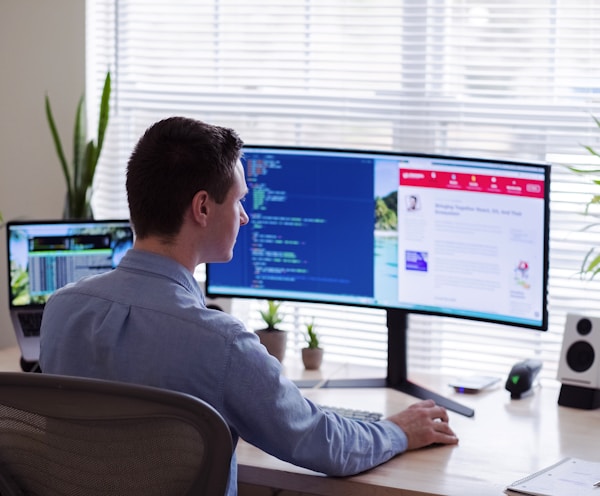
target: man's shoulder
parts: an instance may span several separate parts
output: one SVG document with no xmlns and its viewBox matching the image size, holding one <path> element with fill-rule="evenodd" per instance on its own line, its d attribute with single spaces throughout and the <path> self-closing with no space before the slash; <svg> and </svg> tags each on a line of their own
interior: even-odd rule
<svg viewBox="0 0 600 496">
<path fill-rule="evenodd" d="M 81 292 L 87 292 L 97 290 L 101 290 L 104 288 L 111 288 L 115 289 L 119 287 L 115 283 L 116 271 L 112 269 L 112 271 L 100 274 L 85 276 L 78 280 L 70 283 L 56 290 L 53 295 L 74 293 Z"/>
<path fill-rule="evenodd" d="M 239 333 L 246 332 L 246 328 L 243 322 L 235 316 L 223 311 L 203 307 L 198 308 L 200 309 L 193 310 L 193 319 L 200 322 L 205 326 L 210 328 L 215 331 L 229 333 L 234 335 Z"/>
</svg>

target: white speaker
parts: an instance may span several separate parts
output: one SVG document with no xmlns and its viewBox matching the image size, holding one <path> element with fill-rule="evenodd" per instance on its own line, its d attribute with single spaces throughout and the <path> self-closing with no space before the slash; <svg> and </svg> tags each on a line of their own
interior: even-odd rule
<svg viewBox="0 0 600 496">
<path fill-rule="evenodd" d="M 594 317 L 577 314 L 567 314 L 557 377 L 562 384 L 559 401 L 561 405 L 587 409 L 598 408 L 600 404 L 600 317 Z"/>
</svg>

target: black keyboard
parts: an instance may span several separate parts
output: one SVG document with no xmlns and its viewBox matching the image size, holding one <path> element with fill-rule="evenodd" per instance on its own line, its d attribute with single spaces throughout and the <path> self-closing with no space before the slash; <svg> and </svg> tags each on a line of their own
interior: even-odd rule
<svg viewBox="0 0 600 496">
<path fill-rule="evenodd" d="M 322 410 L 329 411 L 336 413 L 344 417 L 349 418 L 354 420 L 358 420 L 370 422 L 374 422 L 382 419 L 383 415 L 382 413 L 358 409 L 335 406 L 319 405 Z"/>
<path fill-rule="evenodd" d="M 40 336 L 40 331 L 43 312 L 41 311 L 39 312 L 29 312 L 19 313 L 18 316 L 24 335 L 29 337 Z"/>
</svg>

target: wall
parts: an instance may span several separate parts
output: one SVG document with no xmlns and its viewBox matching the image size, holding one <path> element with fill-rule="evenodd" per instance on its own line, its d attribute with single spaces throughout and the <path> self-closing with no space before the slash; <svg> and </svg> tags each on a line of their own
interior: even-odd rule
<svg viewBox="0 0 600 496">
<path fill-rule="evenodd" d="M 5 220 L 57 218 L 61 216 L 65 189 L 64 180 L 47 124 L 44 107 L 44 94 L 49 93 L 57 126 L 64 143 L 67 159 L 71 158 L 71 138 L 76 106 L 85 86 L 85 0 L 1 0 L 0 5 L 0 62 L 2 69 L 0 84 L 0 210 Z M 17 344 L 8 314 L 7 291 L 7 268 L 5 244 L 5 229 L 0 229 L 0 348 Z"/>
</svg>

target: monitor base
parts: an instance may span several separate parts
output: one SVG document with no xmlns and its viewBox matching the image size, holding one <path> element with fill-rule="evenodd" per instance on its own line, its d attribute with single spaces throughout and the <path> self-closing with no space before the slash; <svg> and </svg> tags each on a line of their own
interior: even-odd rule
<svg viewBox="0 0 600 496">
<path fill-rule="evenodd" d="M 387 379 L 383 378 L 365 378 L 363 379 L 334 379 L 322 381 L 320 380 L 304 380 L 294 381 L 298 388 L 311 388 L 315 387 L 328 388 L 380 388 L 387 387 L 421 399 L 433 399 L 437 405 L 467 417 L 474 417 L 474 410 L 457 402 L 407 380 L 395 385 L 390 385 Z"/>
</svg>

